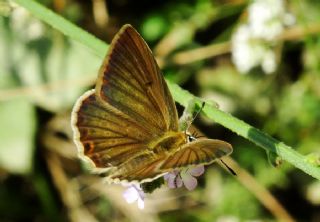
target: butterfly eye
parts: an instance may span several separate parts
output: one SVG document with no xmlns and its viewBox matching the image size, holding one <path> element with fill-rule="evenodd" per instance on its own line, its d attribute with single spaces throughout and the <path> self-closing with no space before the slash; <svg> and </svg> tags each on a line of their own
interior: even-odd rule
<svg viewBox="0 0 320 222">
<path fill-rule="evenodd" d="M 195 141 L 197 138 L 191 134 L 187 134 L 187 139 L 188 143 Z"/>
</svg>

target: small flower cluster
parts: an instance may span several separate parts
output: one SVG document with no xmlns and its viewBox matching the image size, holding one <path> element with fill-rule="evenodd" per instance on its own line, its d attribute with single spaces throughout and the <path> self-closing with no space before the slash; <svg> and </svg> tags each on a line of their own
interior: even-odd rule
<svg viewBox="0 0 320 222">
<path fill-rule="evenodd" d="M 192 167 L 185 168 L 181 170 L 174 170 L 164 175 L 164 178 L 167 182 L 168 187 L 172 189 L 182 187 L 183 185 L 190 191 L 195 189 L 198 183 L 196 177 L 197 177 L 203 174 L 205 170 L 203 165 L 201 165 L 191 168 Z M 124 191 L 123 196 L 126 201 L 131 204 L 137 201 L 139 209 L 144 209 L 144 200 L 146 195 L 140 187 L 136 185 L 132 185 Z"/>
<path fill-rule="evenodd" d="M 295 20 L 293 16 L 285 11 L 284 2 L 283 0 L 256 0 L 248 7 L 248 22 L 239 26 L 232 38 L 232 57 L 233 61 L 240 73 L 246 73 L 256 66 L 261 66 L 262 70 L 267 74 L 273 73 L 276 69 L 277 65 L 276 60 L 276 56 L 274 51 L 274 47 L 276 44 L 276 37 L 280 35 L 284 29 L 285 26 L 292 25 Z"/>
<path fill-rule="evenodd" d="M 172 172 L 168 173 L 164 175 L 164 179 L 167 181 L 168 187 L 173 189 L 182 187 L 183 185 L 190 191 L 195 189 L 197 185 L 197 179 L 194 177 L 198 177 L 204 173 L 204 167 L 205 166 L 201 165 L 193 168 L 185 168 L 180 171 L 179 170 L 175 170 Z"/>
</svg>

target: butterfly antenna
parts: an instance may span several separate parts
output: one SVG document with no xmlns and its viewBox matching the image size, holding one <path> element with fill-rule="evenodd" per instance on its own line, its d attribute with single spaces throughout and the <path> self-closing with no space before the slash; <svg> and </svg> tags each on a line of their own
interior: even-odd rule
<svg viewBox="0 0 320 222">
<path fill-rule="evenodd" d="M 200 113 L 204 107 L 205 106 L 205 102 L 202 102 L 202 104 L 200 108 L 195 115 L 192 120 L 191 120 L 189 125 L 185 131 L 186 132 L 187 132 L 191 125 L 191 124 L 197 117 Z"/>
<path fill-rule="evenodd" d="M 229 171 L 231 173 L 235 176 L 237 175 L 234 170 L 230 167 L 221 159 L 220 160 L 223 164 Z"/>
</svg>

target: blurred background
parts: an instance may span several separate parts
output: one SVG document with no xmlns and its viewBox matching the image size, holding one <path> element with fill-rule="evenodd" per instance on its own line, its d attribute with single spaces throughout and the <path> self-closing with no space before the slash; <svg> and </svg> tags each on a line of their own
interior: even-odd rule
<svg viewBox="0 0 320 222">
<path fill-rule="evenodd" d="M 194 123 L 207 137 L 225 140 L 233 145 L 234 151 L 231 158 L 225 160 L 239 175 L 234 176 L 215 163 L 207 168 L 205 174 L 199 178 L 199 186 L 191 193 L 184 188 L 174 190 L 164 187 L 147 196 L 144 210 L 139 210 L 136 204 L 127 204 L 122 195 L 124 188 L 119 186 L 103 184 L 100 178 L 89 174 L 78 160 L 70 126 L 70 112 L 75 101 L 85 90 L 93 88 L 102 59 L 93 54 L 91 50 L 67 37 L 38 20 L 22 8 L 10 1 L 0 1 L 0 221 L 196 221 L 236 222 L 241 221 L 320 221 L 320 182 L 285 162 L 275 168 L 269 161 L 265 151 L 201 115 Z M 218 103 L 221 109 L 268 133 L 319 164 L 320 122 L 320 2 L 316 0 L 257 0 L 253 1 L 235 0 L 153 0 L 93 0 L 89 1 L 71 0 L 41 0 L 42 4 L 108 43 L 123 24 L 130 23 L 140 32 L 152 49 L 166 78 L 198 96 Z"/>
</svg>

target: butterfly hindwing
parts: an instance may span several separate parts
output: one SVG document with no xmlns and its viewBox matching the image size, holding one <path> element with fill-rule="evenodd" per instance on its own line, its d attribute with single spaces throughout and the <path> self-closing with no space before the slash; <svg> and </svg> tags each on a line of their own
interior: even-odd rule
<svg viewBox="0 0 320 222">
<path fill-rule="evenodd" d="M 160 170 L 160 167 L 163 162 L 165 158 L 165 156 L 164 155 L 156 156 L 154 154 L 150 153 L 145 153 L 124 163 L 120 165 L 118 169 L 116 169 L 109 174 L 111 179 L 112 180 L 117 182 L 117 180 L 122 181 L 130 181 L 147 182 L 151 181 L 165 173 Z"/>
<path fill-rule="evenodd" d="M 231 154 L 232 150 L 232 146 L 230 144 L 220 140 L 208 139 L 199 139 L 192 142 L 185 144 L 181 148 L 174 152 L 170 153 L 162 165 L 160 170 L 165 170 L 178 168 L 185 167 L 189 165 L 209 164 L 222 157 Z"/>
</svg>

